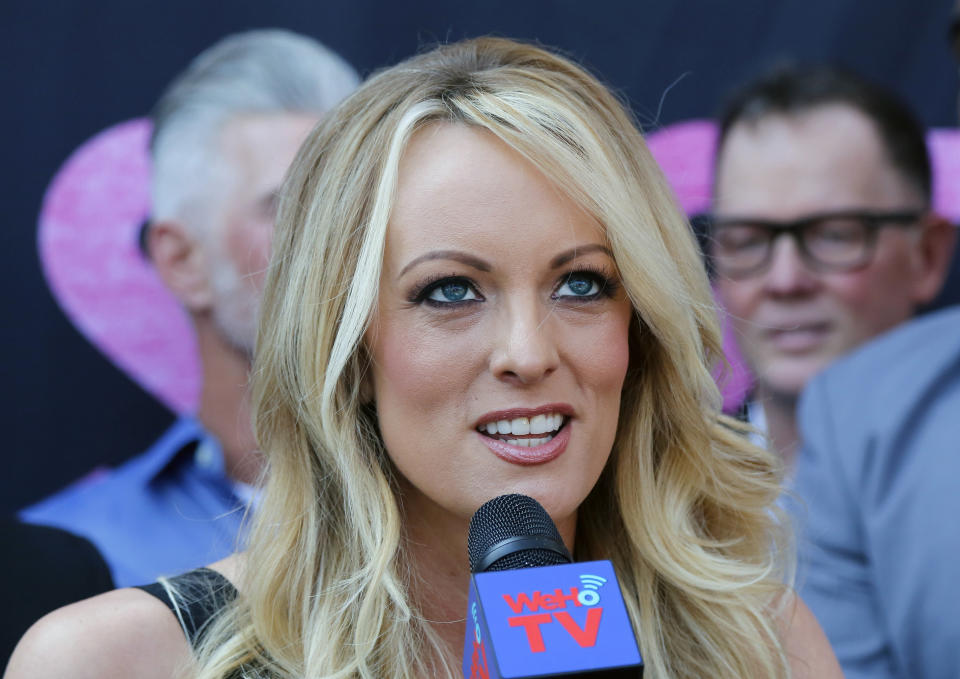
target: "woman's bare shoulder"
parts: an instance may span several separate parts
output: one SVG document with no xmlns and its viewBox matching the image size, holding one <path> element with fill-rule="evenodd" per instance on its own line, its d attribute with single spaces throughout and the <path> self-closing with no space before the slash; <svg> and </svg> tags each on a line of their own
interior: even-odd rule
<svg viewBox="0 0 960 679">
<path fill-rule="evenodd" d="M 35 623 L 20 641 L 8 665 L 4 679 L 88 679 L 111 677 L 129 677 L 133 679 L 170 679 L 183 677 L 192 660 L 191 651 L 177 620 L 163 602 L 139 589 L 121 589 L 97 596 L 54 611 Z"/>
<path fill-rule="evenodd" d="M 240 591 L 242 591 L 242 579 L 245 562 L 246 557 L 244 553 L 235 553 L 227 557 L 208 566 L 208 568 L 215 570 L 225 577 Z"/>
<path fill-rule="evenodd" d="M 792 672 L 794 679 L 843 679 L 843 673 L 827 638 L 814 615 L 798 595 L 790 593 L 781 611 L 779 620 Z"/>
</svg>

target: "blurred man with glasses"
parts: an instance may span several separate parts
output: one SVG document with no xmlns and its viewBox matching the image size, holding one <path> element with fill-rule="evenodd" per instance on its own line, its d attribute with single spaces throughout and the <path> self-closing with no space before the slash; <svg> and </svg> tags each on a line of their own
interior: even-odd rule
<svg viewBox="0 0 960 679">
<path fill-rule="evenodd" d="M 708 251 L 718 293 L 735 331 L 740 348 L 755 377 L 755 388 L 745 414 L 791 468 L 798 443 L 795 413 L 798 397 L 809 379 L 840 355 L 912 317 L 918 307 L 932 300 L 942 285 L 950 260 L 955 232 L 945 220 L 930 211 L 931 173 L 924 132 L 905 105 L 891 94 L 847 72 L 827 67 L 780 67 L 747 86 L 734 97 L 721 120 L 716 162 L 714 209 L 708 228 Z"/>
</svg>

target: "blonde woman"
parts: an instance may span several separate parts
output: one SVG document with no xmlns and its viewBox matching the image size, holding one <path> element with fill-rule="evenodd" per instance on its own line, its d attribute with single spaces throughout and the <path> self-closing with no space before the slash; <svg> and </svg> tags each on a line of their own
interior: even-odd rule
<svg viewBox="0 0 960 679">
<path fill-rule="evenodd" d="M 247 551 L 203 571 L 161 582 L 163 591 L 122 590 L 63 609 L 42 621 L 24 639 L 10 666 L 8 677 L 336 677 L 458 677 L 467 593 L 466 537 L 469 518 L 482 502 L 508 491 L 532 495 L 546 507 L 576 559 L 612 559 L 639 636 L 649 678 L 841 676 L 830 649 L 809 611 L 782 585 L 790 564 L 774 509 L 780 472 L 774 457 L 748 443 L 721 414 L 711 369 L 720 356 L 720 341 L 708 283 L 691 233 L 631 119 L 616 98 L 581 68 L 543 49 L 500 39 L 480 39 L 437 48 L 373 77 L 316 129 L 300 151 L 285 185 L 261 320 L 254 373 L 256 430 L 270 468 Z"/>
</svg>

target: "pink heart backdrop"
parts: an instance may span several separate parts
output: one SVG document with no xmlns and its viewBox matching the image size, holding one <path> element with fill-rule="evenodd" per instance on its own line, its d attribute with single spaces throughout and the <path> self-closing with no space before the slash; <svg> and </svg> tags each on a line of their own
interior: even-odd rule
<svg viewBox="0 0 960 679">
<path fill-rule="evenodd" d="M 667 176 L 681 206 L 689 217 L 709 211 L 713 178 L 712 161 L 717 133 L 716 126 L 712 121 L 696 120 L 671 125 L 647 136 L 647 141 L 650 149 Z M 716 375 L 722 391 L 725 411 L 733 411 L 743 402 L 751 387 L 752 379 L 736 343 L 730 324 L 722 317 L 724 352 L 730 368 Z"/>
<path fill-rule="evenodd" d="M 139 226 L 149 213 L 149 121 L 137 118 L 108 128 L 79 147 L 58 171 L 45 194 L 39 222 L 38 245 L 44 273 L 57 301 L 76 328 L 126 374 L 176 413 L 191 412 L 196 408 L 199 390 L 199 361 L 189 318 L 165 287 L 138 246 Z"/>
<path fill-rule="evenodd" d="M 149 121 L 139 118 L 111 126 L 79 147 L 58 171 L 45 194 L 39 220 L 38 245 L 45 277 L 58 303 L 78 330 L 124 372 L 173 411 L 183 413 L 194 411 L 199 393 L 199 361 L 189 318 L 163 285 L 138 247 L 139 227 L 149 211 Z M 717 128 L 712 121 L 698 120 L 669 125 L 647 136 L 651 150 L 663 168 L 684 210 L 690 215 L 709 211 L 712 182 L 712 158 Z M 960 221 L 960 130 L 934 129 L 928 135 L 934 170 L 934 208 L 955 221 Z M 750 387 L 750 377 L 728 325 L 724 328 L 725 351 L 732 370 L 719 377 L 727 411 L 739 406 Z"/>
</svg>

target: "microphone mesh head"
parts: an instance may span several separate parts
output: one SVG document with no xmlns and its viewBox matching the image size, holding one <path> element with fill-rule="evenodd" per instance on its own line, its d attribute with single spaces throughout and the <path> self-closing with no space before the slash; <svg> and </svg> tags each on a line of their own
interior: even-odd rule
<svg viewBox="0 0 960 679">
<path fill-rule="evenodd" d="M 543 507 L 533 498 L 518 494 L 510 494 L 497 497 L 483 504 L 472 517 L 469 528 L 468 547 L 471 571 L 475 573 L 492 547 L 510 538 L 534 536 L 545 538 L 554 542 L 561 553 L 552 549 L 521 548 L 498 559 L 483 570 L 496 571 L 571 563 L 571 559 L 555 525 Z"/>
</svg>

